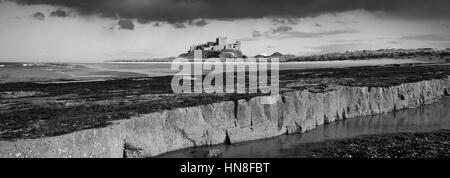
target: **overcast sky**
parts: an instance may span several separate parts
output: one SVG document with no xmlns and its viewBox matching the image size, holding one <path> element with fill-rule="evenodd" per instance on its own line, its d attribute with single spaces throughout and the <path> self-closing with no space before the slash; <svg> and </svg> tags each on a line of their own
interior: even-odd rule
<svg viewBox="0 0 450 178">
<path fill-rule="evenodd" d="M 153 58 L 175 56 L 188 50 L 190 45 L 214 40 L 218 36 L 227 36 L 230 40 L 242 40 L 243 52 L 250 56 L 263 53 L 269 54 L 276 52 L 303 55 L 365 49 L 430 47 L 435 48 L 450 48 L 450 0 L 390 0 L 0 0 L 0 61 L 63 62 L 99 62 L 111 59 L 134 58 Z"/>
</svg>

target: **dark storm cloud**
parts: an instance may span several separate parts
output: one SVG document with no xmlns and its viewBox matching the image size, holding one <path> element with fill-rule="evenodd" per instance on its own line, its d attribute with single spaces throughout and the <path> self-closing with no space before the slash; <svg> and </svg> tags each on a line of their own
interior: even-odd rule
<svg viewBox="0 0 450 178">
<path fill-rule="evenodd" d="M 276 25 L 295 25 L 299 23 L 298 20 L 299 19 L 287 18 L 275 18 L 271 20 L 273 21 L 272 22 Z"/>
<path fill-rule="evenodd" d="M 52 11 L 50 14 L 51 17 L 58 17 L 63 18 L 68 16 L 68 13 L 63 10 L 59 9 L 58 10 Z"/>
<path fill-rule="evenodd" d="M 45 20 L 45 14 L 44 14 L 41 12 L 37 12 L 33 14 L 32 13 L 32 17 L 37 19 L 40 20 Z"/>
<path fill-rule="evenodd" d="M 45 4 L 55 6 L 72 8 L 82 14 L 88 15 L 97 14 L 103 17 L 118 18 L 137 19 L 141 23 L 159 21 L 163 21 L 172 24 L 197 19 L 232 19 L 270 17 L 277 18 L 295 18 L 313 16 L 319 15 L 325 13 L 332 13 L 360 9 L 364 9 L 370 11 L 383 11 L 396 16 L 416 18 L 441 18 L 450 19 L 450 13 L 448 9 L 450 6 L 450 0 L 342 0 L 10 0 L 25 5 Z"/>
<path fill-rule="evenodd" d="M 134 30 L 135 25 L 134 24 L 132 20 L 126 19 L 122 19 L 118 21 L 119 29 Z"/>
<path fill-rule="evenodd" d="M 183 23 L 172 23 L 172 26 L 177 29 L 181 29 L 186 28 L 186 25 Z"/>
<path fill-rule="evenodd" d="M 155 27 L 160 27 L 162 25 L 158 22 L 157 22 L 152 25 Z"/>
<path fill-rule="evenodd" d="M 207 25 L 208 24 L 205 19 L 200 19 L 202 20 L 196 21 L 189 20 L 188 24 L 192 26 L 197 26 L 202 27 Z"/>
<path fill-rule="evenodd" d="M 280 26 L 274 29 L 272 29 L 272 34 L 281 33 L 282 33 L 292 30 L 293 28 L 289 26 Z"/>
</svg>

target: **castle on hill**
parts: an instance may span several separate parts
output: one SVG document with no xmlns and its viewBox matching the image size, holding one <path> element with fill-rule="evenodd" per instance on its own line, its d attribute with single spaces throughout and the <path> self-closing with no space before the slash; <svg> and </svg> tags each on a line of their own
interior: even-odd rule
<svg viewBox="0 0 450 178">
<path fill-rule="evenodd" d="M 240 58 L 246 56 L 242 54 L 241 49 L 241 42 L 237 41 L 234 43 L 227 44 L 227 37 L 217 37 L 215 41 L 204 43 L 206 44 L 200 44 L 191 46 L 187 53 L 180 54 L 179 57 L 187 58 L 189 59 L 193 59 L 204 58 L 202 59 L 211 58 Z"/>
<path fill-rule="evenodd" d="M 241 43 L 240 41 L 236 41 L 235 43 L 228 44 L 227 41 L 227 37 L 217 37 L 215 41 L 213 42 L 208 42 L 204 44 L 200 44 L 191 46 L 189 51 L 187 52 L 192 52 L 196 50 L 209 51 L 215 51 L 217 52 L 225 50 L 240 50 L 241 48 Z"/>
</svg>

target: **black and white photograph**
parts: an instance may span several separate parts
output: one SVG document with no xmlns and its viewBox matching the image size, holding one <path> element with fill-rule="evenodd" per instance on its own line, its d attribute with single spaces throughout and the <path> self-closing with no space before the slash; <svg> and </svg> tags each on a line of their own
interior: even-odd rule
<svg viewBox="0 0 450 178">
<path fill-rule="evenodd" d="M 181 162 L 172 168 L 177 175 L 190 174 L 213 175 L 218 172 L 277 173 L 271 159 L 297 161 L 327 158 L 353 160 L 386 158 L 391 159 L 450 158 L 450 1 L 446 0 L 0 0 L 0 158 L 145 158 L 149 162 L 156 161 Z M 195 161 L 216 161 L 227 160 L 225 164 L 198 165 Z"/>
</svg>

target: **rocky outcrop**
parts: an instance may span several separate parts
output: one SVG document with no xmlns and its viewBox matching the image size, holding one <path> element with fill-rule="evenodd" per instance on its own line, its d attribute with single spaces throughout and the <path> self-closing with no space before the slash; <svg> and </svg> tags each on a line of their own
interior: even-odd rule
<svg viewBox="0 0 450 178">
<path fill-rule="evenodd" d="M 262 96 L 246 100 L 228 101 L 194 107 L 182 108 L 147 114 L 129 119 L 116 121 L 110 126 L 102 128 L 79 131 L 61 136 L 12 141 L 0 141 L 0 157 L 147 157 L 189 147 L 227 143 L 234 143 L 306 131 L 328 122 L 359 116 L 372 115 L 420 106 L 422 104 L 433 102 L 450 93 L 450 77 L 443 79 L 416 82 L 387 87 L 357 87 L 335 86 L 331 91 L 316 93 L 305 90 L 285 93 L 279 96 Z M 269 105 L 261 104 L 263 100 L 276 100 L 275 104 Z"/>
</svg>

